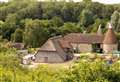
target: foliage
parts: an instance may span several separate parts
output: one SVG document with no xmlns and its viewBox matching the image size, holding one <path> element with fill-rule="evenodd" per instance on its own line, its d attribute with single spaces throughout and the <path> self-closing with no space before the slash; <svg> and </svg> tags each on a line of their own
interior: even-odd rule
<svg viewBox="0 0 120 82">
<path fill-rule="evenodd" d="M 25 24 L 26 22 L 25 27 L 24 40 L 24 41 L 26 45 L 30 45 L 30 47 L 38 47 L 45 42 L 47 38 L 49 33 L 45 27 L 44 29 L 44 24 L 40 23 L 42 22 L 40 21 L 36 19 L 36 20 L 35 20 L 30 19 L 26 20 Z"/>
<path fill-rule="evenodd" d="M 13 37 L 11 38 L 13 42 L 18 42 L 18 43 L 23 41 L 23 30 L 22 30 L 18 28 L 19 29 L 16 29 L 14 34 L 10 37 Z"/>
<path fill-rule="evenodd" d="M 10 0 L 9 2 L 5 3 L 0 3 L 0 36 L 2 36 L 4 40 L 5 39 L 10 40 L 8 41 L 14 40 L 15 42 L 23 42 L 29 46 L 39 47 L 41 45 L 50 37 L 58 35 L 63 35 L 68 33 L 77 32 L 85 32 L 83 31 L 92 32 L 96 32 L 97 29 L 100 23 L 102 26 L 103 32 L 104 32 L 106 28 L 105 27 L 107 22 L 110 21 L 110 17 L 113 25 L 113 26 L 118 33 L 119 31 L 119 27 L 120 27 L 119 23 L 120 21 L 118 16 L 120 9 L 119 4 L 117 5 L 107 5 L 96 2 L 92 2 L 91 0 L 84 0 L 83 2 L 79 2 L 75 3 L 72 1 L 68 2 L 62 1 L 58 2 L 55 0 L 43 2 L 39 2 L 36 0 L 19 0 L 21 1 L 15 0 Z M 30 28 L 28 27 L 30 23 L 29 22 L 31 21 L 27 21 L 27 19 L 31 19 L 33 25 L 30 26 Z M 27 30 L 31 30 L 29 29 L 34 30 L 34 34 L 33 32 L 33 30 L 29 36 Z M 21 29 L 22 33 L 15 33 L 19 30 L 17 29 Z M 15 39 L 19 36 L 19 39 L 21 38 L 21 40 L 19 40 Z M 40 38 L 42 37 L 39 37 L 43 35 L 44 35 L 43 39 Z M 41 39 L 36 39 L 32 39 L 35 38 L 37 37 Z M 35 22 L 36 20 L 40 22 Z M 36 27 L 37 29 L 35 30 Z M 30 41 L 33 40 L 35 41 Z"/>
<path fill-rule="evenodd" d="M 58 82 L 119 82 L 120 80 L 120 63 L 117 62 L 111 65 L 106 64 L 106 62 L 98 60 L 96 61 L 91 62 L 80 60 L 73 64 L 69 69 L 65 69 L 55 70 L 55 68 L 51 68 L 47 66 L 42 65 L 39 67 L 35 69 L 31 69 L 23 68 L 20 64 L 21 60 L 17 54 L 15 49 L 8 49 L 9 45 L 7 40 L 17 42 L 23 42 L 30 47 L 38 47 L 40 46 L 50 37 L 58 35 L 63 35 L 68 33 L 77 32 L 82 32 L 85 30 L 89 32 L 96 32 L 99 25 L 102 24 L 103 32 L 104 32 L 106 24 L 110 19 L 111 17 L 111 22 L 115 30 L 115 31 L 119 32 L 120 30 L 120 15 L 120 5 L 106 5 L 95 2 L 91 2 L 91 0 L 85 0 L 82 2 L 75 3 L 71 2 L 63 2 L 65 1 L 58 2 L 54 1 L 50 2 L 38 2 L 35 0 L 19 0 L 21 1 L 15 0 L 11 0 L 10 2 L 6 3 L 0 3 L 0 81 L 5 82 Z M 118 35 L 118 40 L 120 37 L 118 33 Z"/>
<path fill-rule="evenodd" d="M 77 32 L 81 32 L 82 31 L 80 27 L 78 27 L 75 23 L 71 23 L 67 22 L 69 23 L 64 23 L 64 24 L 60 29 L 60 30 L 62 33 L 60 34 L 64 34 L 63 35 L 68 33 Z"/>
<path fill-rule="evenodd" d="M 120 32 L 120 13 L 117 11 L 116 11 L 112 14 L 111 18 L 111 22 L 113 26 L 116 31 L 116 32 Z"/>
<path fill-rule="evenodd" d="M 9 45 L 8 41 L 19 42 L 23 42 L 29 47 L 39 47 L 50 37 L 58 35 L 64 35 L 68 33 L 77 32 L 85 32 L 83 31 L 92 32 L 96 32 L 99 25 L 101 24 L 103 29 L 103 33 L 106 29 L 106 23 L 110 20 L 116 32 L 118 32 L 118 39 L 120 39 L 120 33 L 119 35 L 120 29 L 120 5 L 107 5 L 95 2 L 91 2 L 91 0 L 84 0 L 83 2 L 79 2 L 75 3 L 71 1 L 69 2 L 62 1 L 58 2 L 54 0 L 47 2 L 39 2 L 36 0 L 11 0 L 10 2 L 4 3 L 0 3 L 0 81 L 3 82 L 119 82 L 120 80 L 120 63 L 117 62 L 111 65 L 106 64 L 106 62 L 98 60 L 96 61 L 91 62 L 80 60 L 73 64 L 69 69 L 65 69 L 55 70 L 55 68 L 51 68 L 47 66 L 42 65 L 39 67 L 35 69 L 31 69 L 23 68 L 20 64 L 21 60 L 17 54 L 15 49 L 8 49 Z"/>
<path fill-rule="evenodd" d="M 84 61 L 81 59 L 74 63 L 69 67 L 69 69 L 64 68 L 60 69 L 60 66 L 58 70 L 54 70 L 58 68 L 54 67 L 50 67 L 47 65 L 41 65 L 34 69 L 30 69 L 21 67 L 19 59 L 16 54 L 16 50 L 11 49 L 7 49 L 6 52 L 0 52 L 0 64 L 1 62 L 0 71 L 0 80 L 3 82 L 36 82 L 69 82 L 119 82 L 120 78 L 120 67 L 119 69 L 120 63 L 118 62 L 116 62 L 110 65 L 104 61 L 102 61 L 98 59 L 94 61 L 88 62 L 89 61 Z"/>
<path fill-rule="evenodd" d="M 58 27 L 62 26 L 64 22 L 63 21 L 60 17 L 54 17 L 51 19 L 51 23 L 52 23 L 54 27 Z"/>
<path fill-rule="evenodd" d="M 80 20 L 81 24 L 82 25 L 86 27 L 90 26 L 89 25 L 94 23 L 94 16 L 92 12 L 88 10 L 83 10 L 80 17 L 82 19 Z"/>
</svg>

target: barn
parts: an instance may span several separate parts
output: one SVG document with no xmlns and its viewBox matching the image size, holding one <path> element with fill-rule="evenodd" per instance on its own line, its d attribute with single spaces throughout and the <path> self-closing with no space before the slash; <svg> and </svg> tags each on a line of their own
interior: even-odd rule
<svg viewBox="0 0 120 82">
<path fill-rule="evenodd" d="M 35 62 L 48 63 L 61 63 L 66 61 L 72 58 L 72 53 L 68 53 L 64 51 L 67 49 L 70 49 L 70 46 L 68 45 L 65 46 L 64 44 L 63 46 L 61 45 L 66 43 L 62 42 L 61 43 L 61 38 L 62 40 L 61 36 L 55 36 L 57 37 L 53 37 L 49 39 L 48 40 L 39 50 L 35 56 Z"/>
<path fill-rule="evenodd" d="M 98 50 L 101 54 L 102 52 L 107 53 L 111 53 L 115 50 L 118 50 L 118 43 L 116 35 L 113 29 L 112 28 L 111 24 L 110 23 L 107 31 L 104 36 L 99 26 L 97 33 L 92 34 L 82 33 L 71 33 L 64 36 L 56 36 L 49 39 L 47 41 L 39 50 L 35 56 L 35 62 L 50 63 L 59 63 L 64 62 L 73 58 L 73 53 L 91 52 L 98 52 Z"/>
</svg>

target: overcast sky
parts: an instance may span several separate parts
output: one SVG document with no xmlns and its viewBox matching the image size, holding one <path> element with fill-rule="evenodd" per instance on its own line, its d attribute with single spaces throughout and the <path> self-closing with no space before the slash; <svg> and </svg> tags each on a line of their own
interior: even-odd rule
<svg viewBox="0 0 120 82">
<path fill-rule="evenodd" d="M 97 1 L 102 3 L 111 4 L 120 3 L 120 0 L 94 0 L 92 1 Z"/>
<path fill-rule="evenodd" d="M 107 4 L 111 4 L 120 3 L 120 0 L 92 0 L 95 1 Z M 80 1 L 82 0 L 80 0 L 73 0 L 77 2 Z M 5 1 L 5 2 L 9 0 L 0 0 L 1 1 Z M 44 0 L 42 0 L 42 1 L 43 1 Z"/>
</svg>

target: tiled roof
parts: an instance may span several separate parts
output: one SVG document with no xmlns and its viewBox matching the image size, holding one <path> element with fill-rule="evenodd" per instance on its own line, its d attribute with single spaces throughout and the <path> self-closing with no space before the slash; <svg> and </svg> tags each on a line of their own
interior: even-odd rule
<svg viewBox="0 0 120 82">
<path fill-rule="evenodd" d="M 60 39 L 59 42 L 62 48 L 71 48 L 71 46 L 69 42 L 64 40 L 65 39 Z"/>
<path fill-rule="evenodd" d="M 60 44 L 58 45 L 62 48 L 69 48 L 73 47 L 69 44 L 72 43 L 86 43 L 90 44 L 95 43 L 102 43 L 103 42 L 103 38 L 105 38 L 101 35 L 91 34 L 86 34 L 76 33 L 72 33 L 70 34 L 63 36 L 65 37 L 59 36 L 53 37 L 49 39 L 48 40 L 40 49 L 40 51 L 57 51 L 56 46 L 56 45 Z M 55 39 L 55 43 L 54 41 Z"/>
<path fill-rule="evenodd" d="M 109 28 L 105 35 L 105 37 L 103 43 L 106 44 L 116 44 L 117 42 L 117 38 L 112 28 Z"/>
<path fill-rule="evenodd" d="M 97 43 L 102 43 L 104 38 L 103 35 L 92 34 L 88 34 L 76 33 L 72 33 L 70 34 L 69 34 L 65 36 L 64 35 L 64 40 L 69 41 L 67 42 L 78 43 L 90 43 L 88 44 Z"/>
<path fill-rule="evenodd" d="M 65 47 L 65 45 L 60 43 L 64 43 L 65 42 L 61 42 L 62 38 L 61 36 L 57 36 L 55 37 L 49 38 L 45 44 L 39 49 L 39 51 L 46 52 L 57 52 L 60 57 L 64 60 L 66 59 L 66 57 L 67 53 L 65 52 L 63 47 Z"/>
<path fill-rule="evenodd" d="M 111 30 L 113 29 L 109 29 L 106 34 L 105 37 L 105 39 L 103 35 L 93 34 L 89 34 L 75 33 L 71 33 L 67 35 L 63 36 L 65 37 L 60 36 L 56 36 L 49 39 L 48 40 L 40 49 L 40 51 L 58 51 L 59 49 L 70 48 L 71 48 L 70 42 L 71 43 L 83 43 L 87 44 L 85 43 L 90 44 L 99 43 L 112 44 L 117 43 L 117 39 L 115 33 Z M 58 45 L 59 45 L 59 48 L 55 46 Z"/>
<path fill-rule="evenodd" d="M 42 45 L 44 46 L 41 46 L 40 51 L 56 51 L 56 49 L 54 45 L 54 44 L 51 39 L 48 39 L 46 43 Z"/>
</svg>

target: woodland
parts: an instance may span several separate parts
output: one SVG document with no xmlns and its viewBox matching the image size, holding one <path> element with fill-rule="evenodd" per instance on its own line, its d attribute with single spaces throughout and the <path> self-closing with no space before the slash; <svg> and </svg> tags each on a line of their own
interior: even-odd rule
<svg viewBox="0 0 120 82">
<path fill-rule="evenodd" d="M 118 37 L 119 40 L 120 38 L 120 4 L 114 4 L 110 5 L 106 4 L 102 4 L 97 2 L 93 2 L 90 0 L 84 0 L 81 2 L 74 2 L 71 0 L 67 2 L 63 0 L 59 2 L 55 0 L 47 1 L 42 2 L 34 0 L 11 0 L 8 2 L 1 2 L 0 5 L 0 82 L 120 82 L 120 63 L 116 62 L 110 65 L 106 63 L 106 62 L 99 59 L 99 58 L 93 61 L 82 61 L 82 59 L 79 60 L 75 62 L 74 63 L 69 69 L 60 68 L 56 70 L 46 65 L 41 65 L 38 67 L 33 69 L 29 69 L 25 67 L 24 68 L 20 65 L 21 61 L 21 57 L 17 54 L 17 50 L 15 49 L 9 48 L 6 43 L 11 42 L 19 43 L 23 43 L 29 47 L 36 48 L 40 47 L 41 45 L 45 43 L 47 39 L 54 36 L 61 35 L 63 36 L 69 33 L 82 33 L 86 30 L 86 33 L 96 33 L 99 26 L 101 24 L 102 31 L 103 33 L 106 31 L 108 22 L 111 22 L 112 26 Z"/>
</svg>

